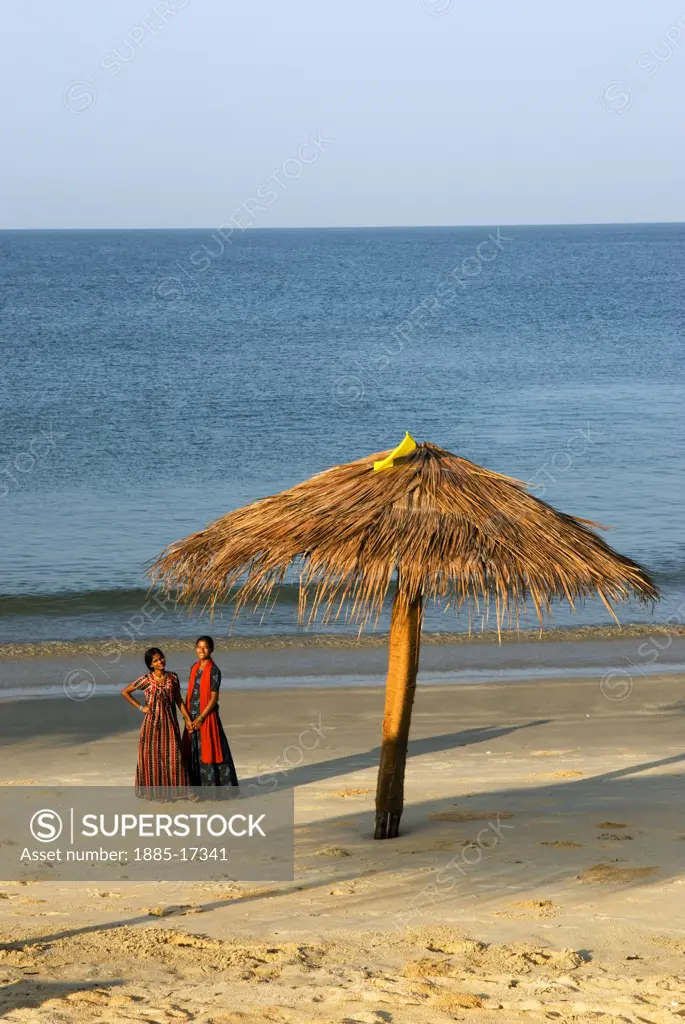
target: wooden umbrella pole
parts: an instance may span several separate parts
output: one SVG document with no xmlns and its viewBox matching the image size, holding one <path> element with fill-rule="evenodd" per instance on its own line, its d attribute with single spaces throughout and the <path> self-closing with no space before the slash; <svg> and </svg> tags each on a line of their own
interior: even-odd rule
<svg viewBox="0 0 685 1024">
<path fill-rule="evenodd" d="M 419 659 L 422 606 L 421 595 L 409 601 L 398 589 L 393 603 L 389 645 L 389 653 L 382 737 L 382 745 L 376 796 L 375 839 L 397 838 L 403 806 L 404 781 L 409 733 Z"/>
</svg>

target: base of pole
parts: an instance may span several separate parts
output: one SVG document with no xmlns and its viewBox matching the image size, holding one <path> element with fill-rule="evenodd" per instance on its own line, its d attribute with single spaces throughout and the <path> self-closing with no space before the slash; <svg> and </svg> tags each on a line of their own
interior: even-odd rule
<svg viewBox="0 0 685 1024">
<path fill-rule="evenodd" d="M 375 827 L 374 840 L 384 839 L 397 838 L 399 834 L 399 826 L 402 815 L 389 812 L 377 812 L 375 819 Z"/>
</svg>

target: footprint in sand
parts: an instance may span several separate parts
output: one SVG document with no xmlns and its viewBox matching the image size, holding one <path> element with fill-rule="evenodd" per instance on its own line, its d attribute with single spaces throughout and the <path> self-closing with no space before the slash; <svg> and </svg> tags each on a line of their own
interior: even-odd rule
<svg viewBox="0 0 685 1024">
<path fill-rule="evenodd" d="M 552 756 L 563 757 L 575 753 L 575 750 L 537 750 L 535 751 L 531 751 L 530 756 L 539 757 L 548 757 Z"/>
<path fill-rule="evenodd" d="M 432 843 L 428 843 L 422 847 L 413 847 L 405 849 L 397 849 L 396 853 L 401 856 L 408 855 L 420 855 L 432 851 L 455 850 L 461 847 L 473 845 L 473 841 L 465 839 L 461 840 L 451 839 L 439 840 Z"/>
<path fill-rule="evenodd" d="M 389 1022 L 389 1024 L 393 1021 L 393 1017 L 389 1012 L 377 1010 L 369 1013 L 363 1012 L 353 1017 L 343 1017 L 341 1024 L 383 1024 L 383 1022 Z"/>
<path fill-rule="evenodd" d="M 138 1001 L 135 997 L 111 992 L 105 989 L 85 989 L 83 990 L 78 990 L 65 996 L 64 1000 L 70 1003 L 93 1005 L 94 1006 L 100 1006 L 105 1003 L 118 1006 L 131 1005 Z"/>
<path fill-rule="evenodd" d="M 468 813 L 453 811 L 437 812 L 428 816 L 432 820 L 458 822 L 481 821 L 486 821 L 495 819 L 504 820 L 512 818 L 514 815 L 509 812 L 496 812 L 498 811 Z"/>
<path fill-rule="evenodd" d="M 401 972 L 402 976 L 411 979 L 420 979 L 438 977 L 448 977 L 454 973 L 455 969 L 450 959 L 443 957 L 441 959 L 424 957 L 405 964 Z"/>
<path fill-rule="evenodd" d="M 363 797 L 375 791 L 370 788 L 349 788 L 335 791 L 327 792 L 319 795 L 329 797 L 346 798 Z"/>
<path fill-rule="evenodd" d="M 496 912 L 496 916 L 500 916 L 508 918 L 535 918 L 546 919 L 554 917 L 558 913 L 558 909 L 551 900 L 527 900 L 523 901 L 518 901 L 510 904 L 510 909 L 506 909 L 502 911 Z"/>
<path fill-rule="evenodd" d="M 605 864 L 598 864 L 589 868 L 576 878 L 580 881 L 586 883 L 610 884 L 614 883 L 618 884 L 635 882 L 649 877 L 658 871 L 658 866 L 654 866 L 634 868 L 615 868 Z"/>
<path fill-rule="evenodd" d="M 580 770 L 561 770 L 550 773 L 535 773 L 534 778 L 571 778 L 584 776 L 585 772 Z"/>
<path fill-rule="evenodd" d="M 448 1012 L 459 1010 L 480 1009 L 484 1006 L 483 1000 L 478 996 L 470 993 L 458 992 L 448 992 L 439 995 L 430 1000 L 430 1005 L 437 1009 L 444 1010 Z"/>
<path fill-rule="evenodd" d="M 237 1011 L 225 1013 L 220 1013 L 209 1018 L 208 1024 L 266 1024 L 267 1021 L 281 1021 L 285 1020 L 282 1014 L 278 1012 L 276 1007 L 269 1007 L 269 1018 L 260 1014 L 246 1013 L 241 1011 Z"/>
<path fill-rule="evenodd" d="M 140 908 L 150 916 L 159 917 L 163 917 L 187 913 L 191 909 L 192 905 L 188 904 L 189 905 L 171 905 L 164 907 Z"/>
</svg>

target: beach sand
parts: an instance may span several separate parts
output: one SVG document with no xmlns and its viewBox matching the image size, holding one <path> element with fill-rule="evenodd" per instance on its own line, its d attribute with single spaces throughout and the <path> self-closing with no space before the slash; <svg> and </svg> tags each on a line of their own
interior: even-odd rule
<svg viewBox="0 0 685 1024">
<path fill-rule="evenodd" d="M 278 767 L 283 785 L 295 787 L 296 871 L 293 883 L 126 883 L 96 886 L 73 882 L 0 883 L 0 1012 L 7 1021 L 198 1021 L 202 1024 L 309 1024 L 415 1024 L 454 1021 L 666 1022 L 685 1019 L 684 796 L 683 675 L 637 676 L 626 699 L 606 699 L 597 678 L 455 686 L 419 684 L 413 719 L 402 833 L 398 840 L 374 842 L 371 837 L 383 693 L 380 687 L 222 691 L 222 714 L 242 781 Z M 5 784 L 131 784 L 134 776 L 139 718 L 121 699 L 96 695 L 87 701 L 45 699 L 2 703 L 0 779 Z M 314 723 L 318 729 L 304 750 L 297 738 Z"/>
</svg>

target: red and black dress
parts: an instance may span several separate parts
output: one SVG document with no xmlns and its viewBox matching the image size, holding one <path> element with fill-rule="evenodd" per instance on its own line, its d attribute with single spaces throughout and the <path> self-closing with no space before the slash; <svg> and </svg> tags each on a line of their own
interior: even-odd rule
<svg viewBox="0 0 685 1024">
<path fill-rule="evenodd" d="M 183 732 L 183 748 L 192 786 L 238 787 L 238 779 L 228 742 L 218 711 L 218 706 L 204 718 L 199 731 Z M 221 671 L 209 658 L 200 673 L 200 662 L 195 663 L 191 669 L 186 704 L 191 719 L 195 720 L 204 710 L 210 699 L 211 693 L 218 693 L 221 685 Z"/>
<path fill-rule="evenodd" d="M 139 741 L 135 789 L 137 796 L 148 799 L 167 799 L 175 795 L 169 789 L 190 786 L 189 775 L 182 756 L 180 735 L 176 713 L 176 697 L 180 690 L 179 678 L 175 673 L 165 672 L 164 682 L 158 682 L 152 673 L 140 677 L 133 685 L 135 690 L 145 691 L 145 699 L 149 710 L 144 716 Z"/>
</svg>

